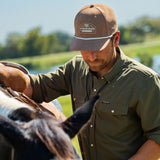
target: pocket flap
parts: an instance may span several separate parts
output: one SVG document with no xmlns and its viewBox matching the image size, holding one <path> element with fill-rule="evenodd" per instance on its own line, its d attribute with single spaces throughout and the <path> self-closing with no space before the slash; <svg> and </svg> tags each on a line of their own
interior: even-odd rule
<svg viewBox="0 0 160 160">
<path fill-rule="evenodd" d="M 127 115 L 128 111 L 128 106 L 126 105 L 119 104 L 113 103 L 106 101 L 102 100 L 101 103 L 100 107 L 99 108 L 99 109 L 104 111 L 112 115 Z"/>
</svg>

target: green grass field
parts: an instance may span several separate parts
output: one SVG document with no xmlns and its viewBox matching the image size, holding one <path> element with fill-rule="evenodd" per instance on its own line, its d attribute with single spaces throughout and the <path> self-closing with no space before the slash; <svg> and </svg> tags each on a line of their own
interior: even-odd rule
<svg viewBox="0 0 160 160">
<path fill-rule="evenodd" d="M 10 61 L 22 64 L 23 65 L 29 69 L 40 70 L 48 69 L 49 68 L 55 65 L 63 64 L 73 57 L 74 56 L 81 53 L 78 51 L 76 52 L 72 52 L 58 53 L 48 54 L 50 55 L 38 56 L 30 57 L 11 59 L 5 59 L 6 61 Z M 120 45 L 120 47 L 126 55 L 130 56 L 131 57 L 140 57 L 140 58 L 145 60 L 147 56 L 149 58 L 155 55 L 156 54 L 160 54 L 160 40 L 155 40 L 153 41 L 148 41 L 143 43 L 139 43 L 126 45 Z"/>
</svg>

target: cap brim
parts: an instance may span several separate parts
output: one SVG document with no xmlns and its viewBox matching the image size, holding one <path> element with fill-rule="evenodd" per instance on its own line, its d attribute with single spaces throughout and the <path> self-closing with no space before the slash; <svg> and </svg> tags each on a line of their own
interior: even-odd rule
<svg viewBox="0 0 160 160">
<path fill-rule="evenodd" d="M 70 45 L 70 50 L 75 51 L 85 50 L 92 51 L 100 51 L 104 49 L 107 45 L 108 44 L 110 39 L 100 39 L 96 40 L 98 39 L 94 40 L 85 40 L 74 38 L 73 39 Z"/>
</svg>

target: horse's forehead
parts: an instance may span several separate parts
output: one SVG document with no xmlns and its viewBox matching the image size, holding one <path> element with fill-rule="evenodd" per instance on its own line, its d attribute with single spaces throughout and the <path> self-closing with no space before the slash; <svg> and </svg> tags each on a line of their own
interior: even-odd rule
<svg viewBox="0 0 160 160">
<path fill-rule="evenodd" d="M 53 121 L 48 120 L 48 124 L 46 121 L 40 120 L 33 120 L 30 122 L 27 123 L 31 125 L 34 124 L 30 129 L 31 132 L 29 134 L 32 134 L 32 135 L 31 138 L 33 138 L 32 140 L 36 142 L 37 145 L 37 139 L 39 142 L 39 148 L 41 143 L 42 147 L 41 145 L 42 149 L 44 146 L 51 154 L 56 157 L 56 153 L 61 156 L 64 156 L 64 152 L 67 157 L 69 153 L 71 153 L 70 155 L 74 154 L 73 150 L 73 146 L 69 137 L 63 130 L 59 122 L 53 120 Z M 25 126 L 28 124 L 24 124 Z M 33 134 L 32 133 L 33 130 L 34 134 Z M 25 131 L 29 132 L 28 130 Z M 43 152 L 40 153 L 43 154 Z M 34 128 L 37 127 L 39 128 Z M 35 123 L 33 123 L 34 121 Z M 39 132 L 36 132 L 37 131 Z"/>
<path fill-rule="evenodd" d="M 56 134 L 57 132 L 65 134 L 61 126 L 61 123 L 54 118 L 53 117 L 51 118 L 46 117 L 48 118 L 40 118 L 34 119 L 28 122 L 23 124 L 23 125 L 20 126 L 25 129 L 26 129 L 26 131 L 32 132 L 36 132 L 38 128 L 38 130 L 39 132 L 47 135 L 47 133 L 50 133 L 51 135 L 55 133 Z"/>
</svg>

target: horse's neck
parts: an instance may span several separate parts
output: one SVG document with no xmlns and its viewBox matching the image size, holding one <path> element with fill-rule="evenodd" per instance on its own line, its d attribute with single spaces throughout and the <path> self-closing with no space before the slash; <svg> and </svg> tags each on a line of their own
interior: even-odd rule
<svg viewBox="0 0 160 160">
<path fill-rule="evenodd" d="M 7 95 L 1 90 L 0 91 L 0 114 L 3 114 L 1 115 L 7 116 L 13 111 L 20 108 L 30 108 L 30 106 L 26 104 L 19 101 L 13 97 L 10 97 Z"/>
</svg>

